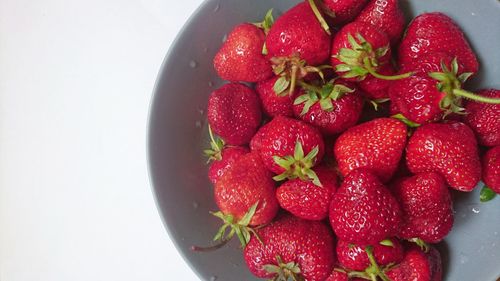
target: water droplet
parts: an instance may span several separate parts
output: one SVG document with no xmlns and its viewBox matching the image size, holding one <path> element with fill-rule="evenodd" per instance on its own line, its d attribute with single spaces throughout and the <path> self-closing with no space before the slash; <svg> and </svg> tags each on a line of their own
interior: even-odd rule
<svg viewBox="0 0 500 281">
<path fill-rule="evenodd" d="M 497 236 L 498 234 L 497 230 L 496 232 L 495 230 L 494 235 Z"/>
<path fill-rule="evenodd" d="M 471 209 L 473 213 L 478 214 L 480 213 L 480 208 L 478 207 L 472 207 L 472 209 Z"/>
<path fill-rule="evenodd" d="M 199 203 L 195 201 L 192 203 L 193 208 L 196 209 L 199 207 Z"/>
<path fill-rule="evenodd" d="M 472 13 L 471 11 L 471 15 L 474 16 L 477 14 L 473 12 Z"/>
<path fill-rule="evenodd" d="M 218 277 L 216 276 L 211 276 L 210 279 L 210 281 L 216 281 Z"/>
<path fill-rule="evenodd" d="M 209 87 L 213 87 L 213 85 L 214 85 L 212 81 L 209 81 L 208 84 Z"/>
<path fill-rule="evenodd" d="M 198 65 L 198 63 L 196 61 L 192 60 L 189 62 L 189 66 L 192 68 L 196 68 Z"/>
<path fill-rule="evenodd" d="M 217 3 L 213 10 L 214 13 L 218 12 L 220 8 L 220 3 Z"/>
<path fill-rule="evenodd" d="M 227 34 L 225 34 L 222 38 L 222 42 L 225 42 L 227 39 Z"/>
<path fill-rule="evenodd" d="M 469 258 L 464 254 L 461 251 L 459 255 L 459 260 L 460 264 L 464 264 L 468 262 Z"/>
<path fill-rule="evenodd" d="M 197 128 L 201 128 L 202 126 L 200 119 L 199 121 L 198 119 L 195 123 L 195 127 Z"/>
</svg>

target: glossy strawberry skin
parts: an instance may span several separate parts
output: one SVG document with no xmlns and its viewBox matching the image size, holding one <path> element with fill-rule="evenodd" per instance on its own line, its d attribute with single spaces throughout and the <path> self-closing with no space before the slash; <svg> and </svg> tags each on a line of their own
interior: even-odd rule
<svg viewBox="0 0 500 281">
<path fill-rule="evenodd" d="M 239 157 L 248 153 L 249 149 L 245 147 L 225 147 L 221 152 L 221 160 L 214 160 L 210 165 L 208 173 L 208 177 L 214 185 L 217 181 L 224 173 Z"/>
<path fill-rule="evenodd" d="M 266 45 L 268 52 L 268 57 L 289 57 L 295 54 L 299 54 L 300 58 L 306 61 L 310 65 L 319 65 L 328 59 L 330 44 L 330 37 L 322 27 L 313 12 L 308 2 L 301 2 L 289 10 L 279 18 L 270 29 L 266 39 Z"/>
<path fill-rule="evenodd" d="M 250 221 L 250 225 L 261 225 L 271 222 L 278 211 L 279 206 L 275 196 L 275 189 L 271 174 L 265 169 L 259 156 L 255 153 L 248 153 L 238 158 L 224 173 L 217 181 L 214 188 L 214 193 L 215 201 L 220 210 L 225 214 L 232 214 L 236 220 L 241 219 L 250 208 L 253 205 L 258 201 L 259 203 L 255 214 Z"/>
<path fill-rule="evenodd" d="M 290 180 L 284 183 L 277 189 L 276 193 L 277 199 L 281 207 L 299 218 L 310 220 L 324 220 L 328 215 L 331 199 L 337 187 L 337 178 L 334 170 L 332 170 L 323 166 L 320 166 L 313 169 L 317 175 L 322 185 L 321 187 L 314 184 L 310 181 L 306 181 L 299 179 Z"/>
<path fill-rule="evenodd" d="M 243 23 L 235 27 L 228 36 L 221 48 L 216 55 L 213 62 L 216 72 L 222 79 L 235 82 L 239 81 L 246 82 L 255 82 L 262 81 L 272 76 L 272 71 L 271 64 L 267 58 L 262 54 L 262 50 L 266 37 L 263 31 L 254 25 L 249 23 Z"/>
<path fill-rule="evenodd" d="M 356 245 L 342 240 L 338 240 L 336 249 L 337 257 L 340 265 L 351 270 L 360 271 L 366 270 L 371 264 L 365 251 L 366 246 L 362 245 Z M 390 240 L 394 246 L 385 246 L 378 243 L 373 245 L 373 254 L 378 265 L 382 267 L 391 263 L 397 264 L 403 259 L 404 251 L 403 247 L 396 238 L 391 238 Z"/>
<path fill-rule="evenodd" d="M 387 34 L 390 40 L 392 45 L 394 45 L 399 42 L 405 27 L 405 20 L 404 15 L 399 6 L 399 0 L 371 0 L 354 21 L 367 22 L 377 27 Z"/>
<path fill-rule="evenodd" d="M 293 117 L 293 95 L 298 94 L 301 90 L 296 90 L 292 96 L 288 95 L 279 96 L 275 92 L 273 88 L 274 85 L 279 78 L 278 75 L 267 80 L 260 82 L 256 84 L 255 89 L 259 96 L 262 103 L 262 107 L 265 114 L 271 117 L 282 116 Z"/>
<path fill-rule="evenodd" d="M 458 61 L 465 66 L 464 72 L 470 72 L 477 73 L 479 65 L 476 57 L 459 26 L 450 18 L 444 14 L 437 12 L 425 13 L 418 16 L 411 22 L 406 31 L 399 48 L 399 61 L 401 65 L 414 64 L 422 55 L 433 52 L 446 50 L 453 57 L 457 57 Z"/>
<path fill-rule="evenodd" d="M 402 262 L 386 272 L 387 277 L 393 281 L 406 281 L 410 280 L 415 281 L 441 281 L 442 270 L 441 259 L 439 252 L 435 248 L 431 247 L 428 255 L 418 248 L 412 246 L 405 254 L 405 256 Z"/>
<path fill-rule="evenodd" d="M 221 137 L 227 144 L 234 145 L 242 145 L 248 143 L 259 127 L 261 120 L 261 111 L 259 98 L 253 90 L 241 84 L 235 83 L 231 83 L 225 85 L 211 93 L 208 103 L 207 115 L 208 121 L 214 133 Z"/>
<path fill-rule="evenodd" d="M 487 151 L 483 158 L 483 180 L 486 185 L 495 192 L 500 194 L 500 146 L 497 146 Z"/>
<path fill-rule="evenodd" d="M 401 180 L 396 183 L 393 189 L 394 194 L 400 203 L 403 211 L 403 224 L 398 237 L 405 239 L 419 238 L 429 243 L 439 243 L 451 231 L 453 224 L 453 210 L 451 197 L 447 186 L 444 179 L 439 173 L 432 172 L 422 173 Z"/>
<path fill-rule="evenodd" d="M 343 272 L 340 272 L 336 270 L 333 270 L 331 274 L 325 281 L 349 281 L 349 279 L 347 273 Z"/>
<path fill-rule="evenodd" d="M 393 81 L 379 79 L 369 74 L 366 78 L 358 83 L 363 92 L 367 98 L 374 100 L 381 99 L 389 98 L 389 94 L 388 90 L 391 85 Z M 381 66 L 378 71 L 380 74 L 390 76 L 394 75 L 396 72 L 391 64 L 387 62 L 387 64 Z"/>
<path fill-rule="evenodd" d="M 259 150 L 261 158 L 268 169 L 277 174 L 283 173 L 285 170 L 275 162 L 273 156 L 285 157 L 284 156 L 294 155 L 294 150 L 297 140 L 302 144 L 304 155 L 306 155 L 317 146 L 319 150 L 316 160 L 316 164 L 320 162 L 324 154 L 324 143 L 320 132 L 315 128 L 304 122 L 286 117 L 278 116 L 267 124 L 261 137 L 261 145 Z"/>
<path fill-rule="evenodd" d="M 355 90 L 353 93 L 349 93 L 336 100 L 332 100 L 333 110 L 329 111 L 323 110 L 319 102 L 315 103 L 305 115 L 300 115 L 304 107 L 304 103 L 293 105 L 293 110 L 296 117 L 318 128 L 324 135 L 331 135 L 338 134 L 353 126 L 357 123 L 362 112 L 363 103 L 362 94 L 353 84 L 342 80 L 336 80 L 334 84 L 341 84 Z M 301 91 L 296 97 L 304 93 Z"/>
<path fill-rule="evenodd" d="M 500 145 L 500 105 L 482 103 L 470 101 L 467 101 L 466 108 L 467 113 L 464 117 L 464 122 L 469 125 L 476 135 L 480 144 L 487 146 L 496 146 Z M 486 90 L 478 91 L 478 95 L 494 98 L 500 98 L 500 90 L 494 89 L 490 89 Z"/>
<path fill-rule="evenodd" d="M 370 169 L 384 182 L 388 182 L 396 170 L 406 144 L 407 132 L 407 128 L 402 122 L 389 118 L 379 118 L 358 125 L 349 129 L 341 135 L 337 140 L 334 147 L 334 152 L 341 174 L 345 176 L 354 169 L 361 168 L 366 168 Z"/>
<path fill-rule="evenodd" d="M 389 237 L 393 237 L 398 233 L 401 222 L 401 211 L 398 203 L 390 192 L 371 171 L 364 169 L 357 169 L 348 174 L 334 196 L 331 203 L 329 216 L 331 225 L 338 238 L 349 243 L 354 243 L 364 245 L 369 244 L 373 245 Z"/>
<path fill-rule="evenodd" d="M 473 131 L 466 125 L 459 122 L 449 122 L 447 123 L 434 123 L 423 125 L 416 130 L 409 140 L 406 150 L 406 157 L 407 165 L 410 171 L 415 174 L 425 172 L 437 172 L 444 176 L 448 185 L 457 190 L 468 192 L 472 191 L 479 181 L 481 176 L 481 165 L 478 154 L 477 144 Z"/>
<path fill-rule="evenodd" d="M 259 241 L 253 236 L 244 251 L 244 258 L 247 265 L 251 272 L 256 276 L 262 278 L 272 278 L 273 276 L 264 270 L 263 265 L 276 264 L 276 257 L 280 256 L 284 263 L 293 262 L 299 265 L 302 277 L 309 281 L 322 281 L 326 279 L 332 271 L 334 262 L 334 237 L 327 225 L 322 222 L 304 220 L 291 216 L 285 216 L 278 219 L 269 225 L 258 230 L 258 234 L 263 243 Z"/>
<path fill-rule="evenodd" d="M 332 19 L 331 22 L 336 25 L 346 24 L 344 23 L 351 22 L 360 13 L 366 4 L 368 0 L 344 0 L 340 1 L 332 0 L 323 0 L 323 5 L 329 12 L 329 14 L 333 13 L 335 15 Z"/>
</svg>

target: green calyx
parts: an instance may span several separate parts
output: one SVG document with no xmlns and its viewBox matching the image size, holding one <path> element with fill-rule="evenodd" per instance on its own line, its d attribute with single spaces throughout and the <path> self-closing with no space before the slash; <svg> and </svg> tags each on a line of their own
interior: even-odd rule
<svg viewBox="0 0 500 281">
<path fill-rule="evenodd" d="M 263 21 L 255 23 L 252 24 L 263 30 L 266 35 L 267 35 L 274 23 L 274 18 L 272 14 L 273 10 L 274 9 L 269 9 L 271 10 L 268 10 L 263 20 Z"/>
<path fill-rule="evenodd" d="M 412 238 L 407 240 L 414 243 L 421 248 L 421 250 L 427 253 L 429 252 L 430 248 L 429 244 L 426 243 L 426 242 L 419 238 Z"/>
<path fill-rule="evenodd" d="M 274 156 L 273 158 L 276 164 L 277 164 L 285 170 L 283 173 L 272 178 L 277 181 L 281 181 L 287 179 L 294 179 L 298 178 L 302 180 L 311 180 L 316 186 L 323 187 L 316 173 L 312 169 L 316 162 L 316 158 L 319 152 L 318 146 L 314 147 L 307 155 L 304 155 L 302 144 L 298 140 L 295 145 L 294 151 L 294 155 L 289 155 L 284 157 Z"/>
<path fill-rule="evenodd" d="M 379 79 L 386 80 L 397 80 L 406 78 L 414 74 L 410 72 L 398 75 L 390 76 L 380 74 L 376 71 L 380 67 L 379 58 L 385 56 L 389 50 L 390 46 L 388 45 L 384 47 L 374 50 L 372 46 L 361 34 L 357 33 L 355 38 L 350 34 L 348 34 L 348 41 L 352 48 L 341 48 L 338 54 L 333 56 L 343 63 L 336 66 L 335 71 L 343 73 L 340 77 L 347 78 L 356 78 L 360 81 L 365 79 L 369 74 Z"/>
<path fill-rule="evenodd" d="M 373 107 L 375 111 L 378 111 L 379 107 L 379 103 L 380 104 L 390 101 L 390 99 L 388 98 L 381 98 L 379 99 L 369 100 L 370 103 Z"/>
<path fill-rule="evenodd" d="M 377 277 L 384 281 L 391 281 L 385 274 L 385 272 L 381 269 L 377 263 L 373 254 L 373 246 L 369 246 L 365 248 L 365 251 L 368 256 L 370 262 L 370 266 L 365 270 L 365 272 L 372 281 L 378 281 Z"/>
<path fill-rule="evenodd" d="M 480 202 L 487 202 L 495 198 L 497 195 L 494 191 L 485 185 L 484 185 L 481 190 L 480 193 Z"/>
<path fill-rule="evenodd" d="M 298 281 L 302 281 L 305 279 L 300 275 L 301 271 L 299 265 L 294 262 L 289 262 L 285 264 L 280 256 L 276 256 L 277 265 L 273 264 L 263 265 L 263 269 L 269 273 L 275 276 L 270 280 L 275 281 L 291 281 L 289 280 Z"/>
<path fill-rule="evenodd" d="M 208 127 L 210 139 L 210 149 L 206 149 L 205 148 L 204 153 L 208 158 L 208 159 L 207 163 L 211 161 L 219 161 L 223 158 L 222 157 L 221 153 L 225 145 L 224 141 L 220 138 L 218 137 L 214 137 L 213 133 L 210 126 Z"/>
<path fill-rule="evenodd" d="M 416 128 L 422 125 L 410 120 L 403 115 L 404 114 L 399 113 L 394 115 L 393 115 L 390 117 L 398 120 L 402 122 L 408 126 L 408 127 L 412 128 Z"/>
<path fill-rule="evenodd" d="M 500 98 L 491 98 L 478 95 L 475 94 L 462 89 L 462 84 L 468 80 L 473 73 L 467 72 L 459 75 L 459 67 L 457 58 L 453 58 L 450 68 L 441 60 L 441 66 L 442 72 L 434 72 L 428 73 L 428 76 L 438 81 L 437 85 L 437 89 L 446 95 L 440 101 L 440 107 L 445 113 L 445 117 L 451 113 L 461 114 L 465 114 L 465 110 L 462 106 L 462 98 L 466 98 L 472 100 L 483 103 L 500 104 Z"/>
<path fill-rule="evenodd" d="M 393 240 L 387 239 L 380 241 L 379 244 L 385 246 L 394 248 L 395 247 L 393 242 L 391 241 Z"/>
<path fill-rule="evenodd" d="M 219 218 L 223 221 L 223 225 L 222 225 L 213 239 L 215 241 L 228 241 L 236 234 L 242 246 L 244 249 L 249 242 L 252 234 L 260 241 L 259 237 L 253 228 L 249 227 L 250 222 L 255 214 L 259 202 L 258 201 L 253 205 L 252 205 L 244 216 L 237 222 L 232 214 L 224 214 L 220 211 L 216 212 L 212 212 L 211 214 Z M 227 232 L 228 228 L 231 231 Z"/>
<path fill-rule="evenodd" d="M 279 96 L 292 95 L 296 87 L 297 83 L 310 73 L 317 73 L 321 79 L 325 79 L 322 70 L 328 68 L 332 67 L 327 65 L 317 66 L 310 66 L 306 64 L 305 60 L 300 59 L 299 55 L 296 54 L 289 57 L 275 57 L 271 58 L 271 62 L 273 66 L 273 71 L 275 75 L 280 76 L 275 83 L 273 87 L 274 92 Z"/>
<path fill-rule="evenodd" d="M 352 93 L 356 90 L 348 88 L 344 85 L 340 84 L 336 84 L 332 81 L 325 84 L 321 87 L 314 86 L 300 81 L 299 85 L 306 90 L 306 93 L 298 97 L 294 101 L 294 105 L 305 104 L 300 115 L 302 116 L 308 112 L 313 105 L 319 102 L 322 110 L 329 112 L 335 109 L 332 101 L 339 99 L 346 94 Z"/>
</svg>

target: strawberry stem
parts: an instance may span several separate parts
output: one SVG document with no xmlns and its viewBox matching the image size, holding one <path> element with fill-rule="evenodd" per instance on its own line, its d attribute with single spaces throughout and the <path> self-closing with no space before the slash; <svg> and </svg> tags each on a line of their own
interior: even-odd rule
<svg viewBox="0 0 500 281">
<path fill-rule="evenodd" d="M 366 273 L 370 276 L 371 279 L 375 281 L 377 280 L 377 276 L 384 281 L 391 281 L 380 268 L 377 263 L 373 254 L 373 248 L 372 246 L 368 246 L 365 250 L 371 264 L 371 266 L 366 269 Z"/>
<path fill-rule="evenodd" d="M 307 83 L 302 81 L 298 81 L 299 86 L 305 89 L 306 90 L 311 91 L 316 93 L 320 93 L 321 89 L 318 87 Z"/>
<path fill-rule="evenodd" d="M 191 250 L 193 251 L 200 252 L 211 252 L 217 250 L 221 248 L 228 243 L 230 239 L 224 239 L 219 242 L 219 243 L 212 246 L 205 247 L 197 246 L 191 246 Z"/>
<path fill-rule="evenodd" d="M 364 64 L 364 68 L 373 76 L 379 79 L 386 80 L 390 80 L 390 81 L 403 79 L 411 76 L 414 75 L 414 72 L 409 72 L 402 74 L 390 76 L 385 75 L 377 73 L 375 69 L 374 69 L 370 60 L 370 58 L 366 57 L 363 60 Z"/>
<path fill-rule="evenodd" d="M 475 101 L 484 103 L 495 104 L 500 104 L 500 98 L 491 98 L 483 96 L 477 95 L 468 91 L 461 89 L 453 89 L 453 94 L 457 96 L 466 98 Z"/>
<path fill-rule="evenodd" d="M 294 64 L 291 68 L 291 75 L 290 79 L 291 81 L 289 89 L 289 96 L 292 96 L 296 86 L 297 80 L 297 78 L 298 66 Z"/>
<path fill-rule="evenodd" d="M 331 35 L 330 28 L 326 21 L 323 17 L 317 6 L 315 2 L 315 0 L 308 0 L 309 3 L 312 10 L 319 22 L 322 27 L 328 35 Z"/>
</svg>

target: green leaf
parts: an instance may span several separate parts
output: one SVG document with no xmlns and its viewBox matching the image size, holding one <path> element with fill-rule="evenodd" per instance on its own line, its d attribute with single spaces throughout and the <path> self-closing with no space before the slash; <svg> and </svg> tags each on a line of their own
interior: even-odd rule
<svg viewBox="0 0 500 281">
<path fill-rule="evenodd" d="M 279 95 L 284 92 L 289 87 L 290 83 L 290 81 L 285 77 L 280 77 L 275 83 L 273 87 L 274 92 L 278 95 Z"/>
<path fill-rule="evenodd" d="M 376 55 L 377 59 L 378 58 L 385 56 L 389 50 L 389 45 L 384 47 L 379 48 L 375 51 Z"/>
<path fill-rule="evenodd" d="M 321 90 L 320 93 L 321 98 L 326 98 L 330 96 L 330 94 L 334 89 L 334 85 L 330 83 L 328 83 L 324 85 Z"/>
<path fill-rule="evenodd" d="M 222 240 L 223 237 L 229 224 L 224 224 L 223 226 L 219 228 L 218 232 L 216 234 L 213 239 L 213 241 Z"/>
<path fill-rule="evenodd" d="M 296 160 L 299 159 L 303 159 L 304 157 L 304 153 L 302 145 L 300 141 L 296 141 L 296 143 L 294 149 L 294 157 Z"/>
<path fill-rule="evenodd" d="M 266 55 L 268 54 L 268 50 L 265 42 L 264 42 L 261 53 L 263 54 L 261 55 Z"/>
<path fill-rule="evenodd" d="M 447 80 L 447 75 L 445 73 L 439 72 L 432 72 L 428 74 L 430 77 L 434 79 L 439 81 L 443 81 Z"/>
<path fill-rule="evenodd" d="M 282 158 L 278 156 L 273 156 L 273 159 L 275 163 L 286 170 L 290 167 L 292 163 L 290 163 L 290 161 L 284 158 Z"/>
<path fill-rule="evenodd" d="M 333 110 L 334 108 L 332 101 L 330 98 L 325 98 L 327 99 L 323 99 L 320 101 L 320 105 L 323 110 L 329 112 Z"/>
<path fill-rule="evenodd" d="M 245 238 L 242 233 L 241 228 L 237 227 L 232 228 L 234 229 L 237 236 L 243 248 L 245 248 L 247 243 L 246 242 Z"/>
<path fill-rule="evenodd" d="M 461 83 L 465 83 L 474 73 L 472 72 L 467 72 L 460 74 L 458 77 L 458 79 Z"/>
<path fill-rule="evenodd" d="M 281 271 L 280 267 L 279 267 L 275 265 L 267 264 L 269 265 L 264 265 L 263 268 L 266 272 L 271 273 L 279 273 Z"/>
<path fill-rule="evenodd" d="M 395 247 L 392 241 L 393 240 L 387 239 L 380 241 L 379 244 L 384 246 L 393 247 L 393 248 Z"/>
<path fill-rule="evenodd" d="M 245 227 L 241 229 L 242 235 L 245 241 L 245 245 L 246 245 L 250 242 L 251 236 L 250 232 L 249 232 L 248 228 Z"/>
<path fill-rule="evenodd" d="M 442 68 L 443 72 L 450 72 L 450 71 L 446 65 L 445 66 L 444 60 L 441 60 L 440 66 L 441 64 L 441 70 Z"/>
<path fill-rule="evenodd" d="M 285 172 L 283 173 L 273 177 L 273 180 L 278 181 L 282 181 L 288 178 L 288 173 Z"/>
<path fill-rule="evenodd" d="M 264 19 L 263 26 L 265 30 L 269 30 L 272 26 L 274 23 L 274 18 L 272 14 L 273 13 L 273 9 L 270 9 L 266 14 Z"/>
<path fill-rule="evenodd" d="M 313 184 L 320 187 L 323 187 L 317 175 L 312 169 L 308 169 L 306 172 L 307 177 L 312 180 Z"/>
<path fill-rule="evenodd" d="M 351 66 L 350 66 L 346 64 L 338 64 L 340 65 L 336 65 L 335 70 L 339 72 L 346 72 L 351 70 Z"/>
<path fill-rule="evenodd" d="M 491 200 L 496 197 L 497 194 L 494 191 L 488 187 L 487 186 L 483 186 L 480 193 L 480 201 L 483 202 L 487 202 Z"/>
<path fill-rule="evenodd" d="M 294 105 L 297 105 L 305 102 L 310 99 L 309 95 L 308 94 L 304 94 L 299 96 L 294 100 Z"/>
<path fill-rule="evenodd" d="M 455 57 L 452 61 L 452 68 L 451 70 L 454 75 L 457 75 L 458 73 L 459 66 L 458 64 L 457 57 Z"/>
<path fill-rule="evenodd" d="M 316 102 L 317 101 L 309 100 L 304 104 L 304 106 L 300 114 L 300 116 L 301 116 L 305 115 Z"/>
<path fill-rule="evenodd" d="M 306 156 L 304 159 L 305 162 L 309 162 L 314 163 L 319 152 L 319 147 L 317 146 L 315 146 Z"/>
<path fill-rule="evenodd" d="M 358 49 L 362 47 L 354 38 L 349 32 L 348 37 L 348 41 L 353 49 Z"/>
<path fill-rule="evenodd" d="M 356 51 L 351 49 L 345 48 L 341 48 L 339 51 L 339 55 L 343 57 L 350 58 L 359 58 L 359 51 Z"/>
<path fill-rule="evenodd" d="M 255 214 L 259 201 L 256 201 L 258 202 L 254 203 L 240 220 L 238 223 L 240 225 L 244 226 L 248 226 L 252 218 Z"/>
</svg>

